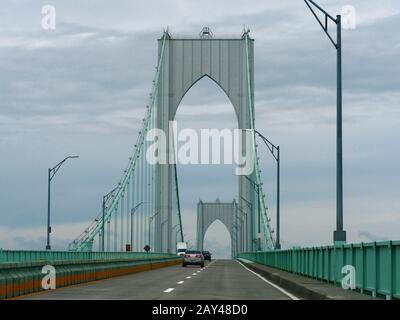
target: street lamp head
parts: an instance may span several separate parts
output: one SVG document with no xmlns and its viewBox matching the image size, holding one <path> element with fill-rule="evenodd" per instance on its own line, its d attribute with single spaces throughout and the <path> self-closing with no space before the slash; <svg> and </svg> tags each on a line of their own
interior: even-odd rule
<svg viewBox="0 0 400 320">
<path fill-rule="evenodd" d="M 69 158 L 79 158 L 79 156 L 77 155 L 73 155 L 71 156 L 67 157 Z"/>
</svg>

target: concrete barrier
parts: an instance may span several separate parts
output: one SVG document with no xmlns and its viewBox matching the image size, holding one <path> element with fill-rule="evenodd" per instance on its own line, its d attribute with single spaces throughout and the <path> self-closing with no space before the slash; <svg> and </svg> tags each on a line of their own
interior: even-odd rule
<svg viewBox="0 0 400 320">
<path fill-rule="evenodd" d="M 43 278 L 46 274 L 41 273 L 43 266 L 50 265 L 54 267 L 56 271 L 56 288 L 68 286 L 98 280 L 165 267 L 182 263 L 180 258 L 174 255 L 165 255 L 164 257 L 158 256 L 154 259 L 144 258 L 114 259 L 108 260 L 103 259 L 99 260 L 62 261 L 40 261 L 28 262 L 6 263 L 0 263 L 0 299 L 6 299 L 44 290 L 41 283 Z"/>
</svg>

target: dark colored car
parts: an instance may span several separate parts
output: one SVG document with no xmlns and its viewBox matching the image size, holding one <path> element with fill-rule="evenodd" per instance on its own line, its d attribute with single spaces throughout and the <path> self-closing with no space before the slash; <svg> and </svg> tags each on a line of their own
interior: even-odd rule
<svg viewBox="0 0 400 320">
<path fill-rule="evenodd" d="M 208 251 L 202 251 L 203 257 L 204 255 L 204 260 L 212 261 L 211 260 L 211 253 Z"/>
</svg>

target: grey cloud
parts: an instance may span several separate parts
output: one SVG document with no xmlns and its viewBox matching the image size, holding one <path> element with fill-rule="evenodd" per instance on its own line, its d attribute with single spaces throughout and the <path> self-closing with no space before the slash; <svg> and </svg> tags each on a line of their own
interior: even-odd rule
<svg viewBox="0 0 400 320">
<path fill-rule="evenodd" d="M 288 243 L 318 243 L 328 238 L 323 232 L 329 228 L 321 225 L 327 217 L 333 217 L 335 190 L 335 51 L 302 2 L 253 1 L 249 3 L 212 3 L 213 12 L 206 16 L 202 14 L 210 3 L 184 2 L 161 2 L 157 13 L 148 3 L 123 1 L 117 6 L 101 0 L 95 8 L 88 2 L 58 2 L 59 22 L 56 33 L 46 33 L 40 29 L 38 4 L 7 2 L 10 18 L 0 11 L 0 57 L 0 134 L 1 174 L 0 189 L 2 223 L 9 226 L 28 225 L 43 225 L 46 209 L 46 169 L 67 153 L 78 153 L 82 158 L 63 168 L 54 185 L 54 221 L 60 223 L 91 220 L 99 213 L 101 195 L 117 182 L 125 166 L 135 141 L 154 74 L 157 55 L 157 39 L 167 24 L 173 34 L 198 34 L 203 25 L 209 25 L 216 35 L 240 35 L 243 23 L 249 27 L 255 40 L 256 126 L 282 147 L 282 212 L 288 217 L 283 219 L 282 235 Z M 396 148 L 399 131 L 399 42 L 398 37 L 399 15 L 388 16 L 388 12 L 397 13 L 398 3 L 363 1 L 331 1 L 323 2 L 328 9 L 337 12 L 342 4 L 354 4 L 360 14 L 360 23 L 356 31 L 344 31 L 344 101 L 345 163 L 346 217 L 359 219 L 351 224 L 355 241 L 366 236 L 358 231 L 367 229 L 361 222 L 373 221 L 373 213 L 379 211 L 380 205 L 371 200 L 362 219 L 354 212 L 366 202 L 357 196 L 371 194 L 392 204 L 398 195 L 396 179 L 400 154 Z M 184 167 L 179 166 L 185 227 L 194 240 L 195 208 L 198 198 L 213 199 L 217 195 L 229 202 L 238 190 L 231 168 Z M 223 92 L 210 83 L 205 82 L 192 87 L 176 115 L 183 127 L 234 127 L 236 123 L 232 108 Z M 269 205 L 274 208 L 274 166 L 266 150 L 259 149 Z M 315 202 L 322 203 L 314 217 L 324 217 L 313 226 L 296 219 L 302 214 L 305 220 Z M 369 232 L 382 234 L 384 222 L 378 228 L 371 222 Z M 387 216 L 395 216 L 399 211 L 393 206 L 387 208 Z M 309 236 L 309 227 L 322 228 L 320 232 Z M 225 244 L 217 240 L 223 252 L 229 251 Z M 397 220 L 393 220 L 386 228 L 394 228 Z M 214 188 L 207 188 L 211 180 Z M 199 112 L 204 106 L 204 115 Z M 393 230 L 391 235 L 399 237 Z"/>
<path fill-rule="evenodd" d="M 370 242 L 379 241 L 383 241 L 388 240 L 385 236 L 379 235 L 374 234 L 369 232 L 365 230 L 361 230 L 363 231 L 359 231 L 358 235 L 363 238 Z"/>
</svg>

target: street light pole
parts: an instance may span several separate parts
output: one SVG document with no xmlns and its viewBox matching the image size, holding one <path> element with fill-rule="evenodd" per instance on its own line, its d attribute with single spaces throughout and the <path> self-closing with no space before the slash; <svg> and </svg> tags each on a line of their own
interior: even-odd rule
<svg viewBox="0 0 400 320">
<path fill-rule="evenodd" d="M 277 151 L 277 159 L 276 157 L 277 165 L 277 217 L 276 226 L 277 230 L 276 237 L 277 241 L 276 242 L 276 249 L 280 249 L 281 248 L 280 239 L 280 146 L 278 146 L 276 147 Z"/>
<path fill-rule="evenodd" d="M 343 166 L 342 143 L 342 55 L 341 32 L 341 16 L 337 15 L 337 60 L 337 226 L 334 232 L 334 242 L 337 243 L 346 242 L 346 233 L 343 228 Z"/>
<path fill-rule="evenodd" d="M 144 204 L 144 202 L 140 202 L 140 203 L 135 206 L 136 207 L 131 208 L 130 217 L 131 223 L 130 234 L 131 244 L 130 242 L 131 246 L 131 250 L 133 251 L 133 215 L 136 211 L 136 210 L 140 205 Z"/>
<path fill-rule="evenodd" d="M 67 159 L 74 158 L 79 158 L 79 156 L 69 156 L 64 159 L 53 167 L 48 169 L 48 200 L 47 221 L 47 239 L 46 250 L 51 250 L 50 239 L 51 228 L 50 223 L 50 200 L 51 194 L 50 190 L 51 186 L 51 181 L 62 165 Z"/>
<path fill-rule="evenodd" d="M 113 197 L 114 197 L 114 193 L 118 188 L 120 186 L 117 186 L 107 194 L 103 196 L 102 207 L 102 251 L 104 251 L 105 247 L 105 217 L 106 205 L 109 199 Z"/>
<path fill-rule="evenodd" d="M 175 240 L 176 244 L 178 241 L 178 233 L 179 235 L 181 231 L 179 230 L 177 230 L 175 234 Z"/>
<path fill-rule="evenodd" d="M 239 217 L 240 221 L 240 225 L 241 243 L 241 250 L 244 250 L 245 246 L 245 233 L 244 235 L 245 224 L 247 220 L 247 212 L 245 212 L 238 204 L 237 208 L 241 214 Z"/>
<path fill-rule="evenodd" d="M 50 225 L 50 197 L 51 195 L 50 190 L 51 174 L 51 170 L 49 167 L 48 172 L 48 200 L 47 225 L 47 241 L 46 250 L 51 250 L 50 241 L 51 226 Z"/>
<path fill-rule="evenodd" d="M 258 131 L 254 129 L 254 131 L 263 141 L 267 147 L 274 158 L 277 164 L 277 187 L 276 185 L 277 193 L 277 213 L 276 230 L 277 228 L 276 235 L 276 242 L 275 246 L 276 250 L 281 248 L 280 239 L 280 146 L 276 146 L 263 135 Z"/>
<path fill-rule="evenodd" d="M 257 240 L 258 246 L 258 251 L 262 250 L 261 249 L 261 241 L 260 237 L 261 233 L 261 221 L 260 202 L 260 185 L 255 182 L 248 177 L 246 176 L 244 176 L 250 183 L 255 190 L 257 194 L 258 204 L 257 203 L 258 215 L 258 236 L 259 236 Z M 252 203 L 247 200 L 241 196 L 239 197 L 246 202 L 250 207 L 251 212 L 252 210 Z"/>
<path fill-rule="evenodd" d="M 343 228 L 343 163 L 342 140 L 342 54 L 341 23 L 341 15 L 337 15 L 336 19 L 329 14 L 312 0 L 304 0 L 306 4 L 336 49 L 337 55 L 337 104 L 336 145 L 336 229 L 333 234 L 334 244 L 346 243 L 346 232 Z M 336 24 L 337 36 L 336 43 L 332 38 L 328 31 L 328 19 Z M 319 19 L 312 6 L 313 6 L 325 15 L 324 23 Z"/>
<path fill-rule="evenodd" d="M 151 223 L 155 216 L 156 216 L 162 211 L 159 211 L 157 212 L 150 217 L 149 218 L 149 228 L 148 237 L 149 245 L 150 247 L 151 235 Z"/>
<path fill-rule="evenodd" d="M 175 224 L 172 228 L 171 230 L 171 234 L 173 234 L 174 229 L 179 226 L 179 224 Z M 177 238 L 175 234 L 175 249 L 176 251 L 177 243 Z M 176 235 L 177 233 L 178 232 L 181 230 L 177 230 Z"/>
</svg>

